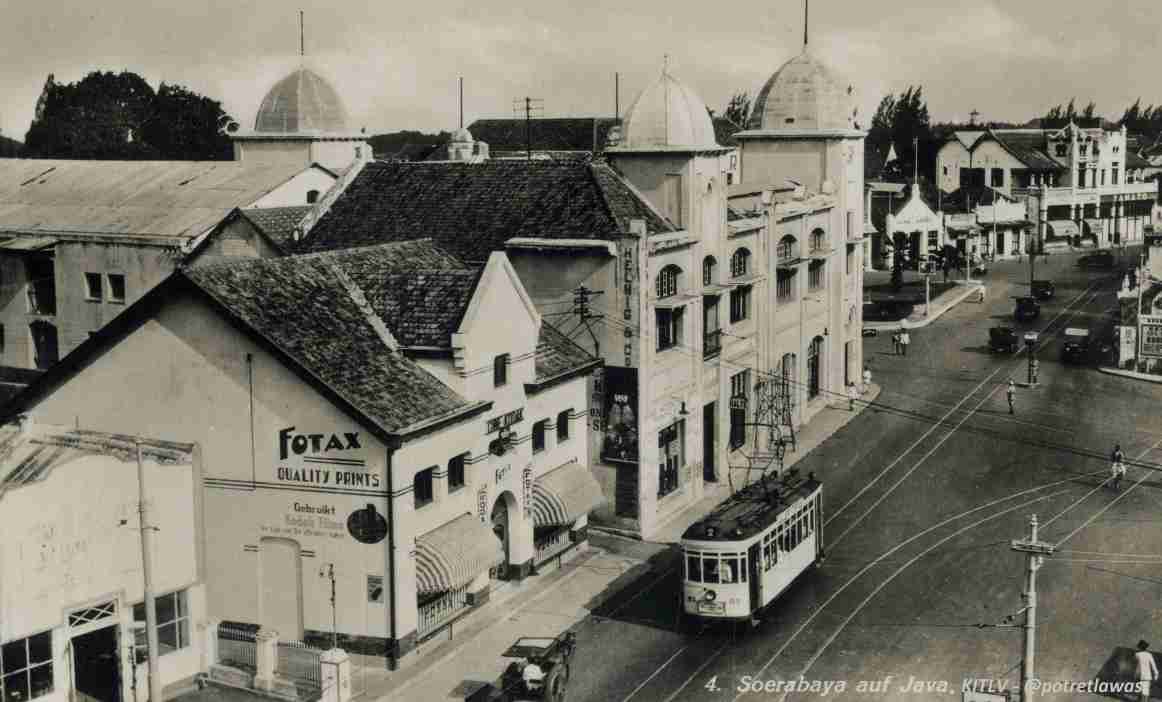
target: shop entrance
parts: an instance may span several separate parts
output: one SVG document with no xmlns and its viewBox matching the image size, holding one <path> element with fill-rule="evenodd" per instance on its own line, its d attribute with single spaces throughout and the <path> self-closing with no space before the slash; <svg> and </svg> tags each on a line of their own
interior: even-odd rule
<svg viewBox="0 0 1162 702">
<path fill-rule="evenodd" d="M 510 528 L 508 500 L 512 498 L 510 493 L 505 492 L 498 497 L 492 509 L 490 520 L 493 532 L 502 544 L 504 559 L 503 563 L 490 569 L 490 575 L 491 579 L 505 580 L 509 579 L 510 543 Z"/>
<path fill-rule="evenodd" d="M 282 641 L 300 641 L 303 637 L 303 612 L 301 547 L 297 541 L 280 538 L 264 538 L 260 540 L 261 625 L 278 632 Z"/>
<path fill-rule="evenodd" d="M 703 436 L 703 460 L 704 482 L 716 482 L 716 436 L 715 432 L 716 420 L 715 402 L 704 405 L 702 430 Z"/>
<path fill-rule="evenodd" d="M 71 638 L 75 676 L 74 687 L 77 693 L 77 702 L 121 702 L 121 682 L 117 627 L 113 625 Z"/>
</svg>

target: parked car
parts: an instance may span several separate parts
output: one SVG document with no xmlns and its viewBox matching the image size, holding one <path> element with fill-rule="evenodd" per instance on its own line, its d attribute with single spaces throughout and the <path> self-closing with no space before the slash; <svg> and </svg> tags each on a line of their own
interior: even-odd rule
<svg viewBox="0 0 1162 702">
<path fill-rule="evenodd" d="M 1115 263 L 1115 258 L 1113 253 L 1109 251 L 1099 251 L 1080 257 L 1077 262 L 1077 266 L 1081 268 L 1109 269 L 1114 267 Z"/>
<path fill-rule="evenodd" d="M 1055 287 L 1053 281 L 1049 280 L 1033 280 L 1031 287 L 1031 295 L 1038 300 L 1046 300 L 1055 296 Z"/>
<path fill-rule="evenodd" d="M 1037 319 L 1040 314 L 1040 305 L 1034 297 L 1028 296 L 1024 296 L 1015 298 L 1016 302 L 1014 312 L 1014 318 L 1016 322 L 1031 321 Z"/>
<path fill-rule="evenodd" d="M 1089 360 L 1090 346 L 1090 334 L 1088 329 L 1070 327 L 1064 330 L 1064 340 L 1062 348 L 1062 362 L 1083 363 Z"/>
<path fill-rule="evenodd" d="M 1007 327 L 994 327 L 989 329 L 989 347 L 991 351 L 1001 353 L 1015 353 L 1020 347 L 1020 340 L 1014 329 Z"/>
</svg>

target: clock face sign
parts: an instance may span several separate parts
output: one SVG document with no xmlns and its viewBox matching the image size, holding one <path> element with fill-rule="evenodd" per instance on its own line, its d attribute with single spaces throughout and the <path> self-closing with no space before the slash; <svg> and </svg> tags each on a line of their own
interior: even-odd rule
<svg viewBox="0 0 1162 702">
<path fill-rule="evenodd" d="M 365 508 L 359 509 L 351 513 L 347 520 L 347 528 L 352 537 L 363 544 L 375 544 L 383 541 L 387 533 L 387 522 L 383 515 L 379 514 L 374 505 L 368 504 Z"/>
</svg>

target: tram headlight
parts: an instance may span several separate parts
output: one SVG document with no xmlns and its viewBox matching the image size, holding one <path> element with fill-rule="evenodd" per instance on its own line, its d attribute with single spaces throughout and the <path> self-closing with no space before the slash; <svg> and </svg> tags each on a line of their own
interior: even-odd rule
<svg viewBox="0 0 1162 702">
<path fill-rule="evenodd" d="M 715 600 L 717 596 L 715 591 L 707 589 L 704 594 L 703 599 L 707 602 L 711 602 Z"/>
</svg>

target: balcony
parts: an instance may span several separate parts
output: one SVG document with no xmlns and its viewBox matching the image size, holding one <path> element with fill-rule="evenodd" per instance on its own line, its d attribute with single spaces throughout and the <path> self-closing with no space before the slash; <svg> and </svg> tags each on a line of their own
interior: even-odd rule
<svg viewBox="0 0 1162 702">
<path fill-rule="evenodd" d="M 703 353 L 704 361 L 716 357 L 721 353 L 722 335 L 721 329 L 704 331 L 703 340 Z"/>
</svg>

